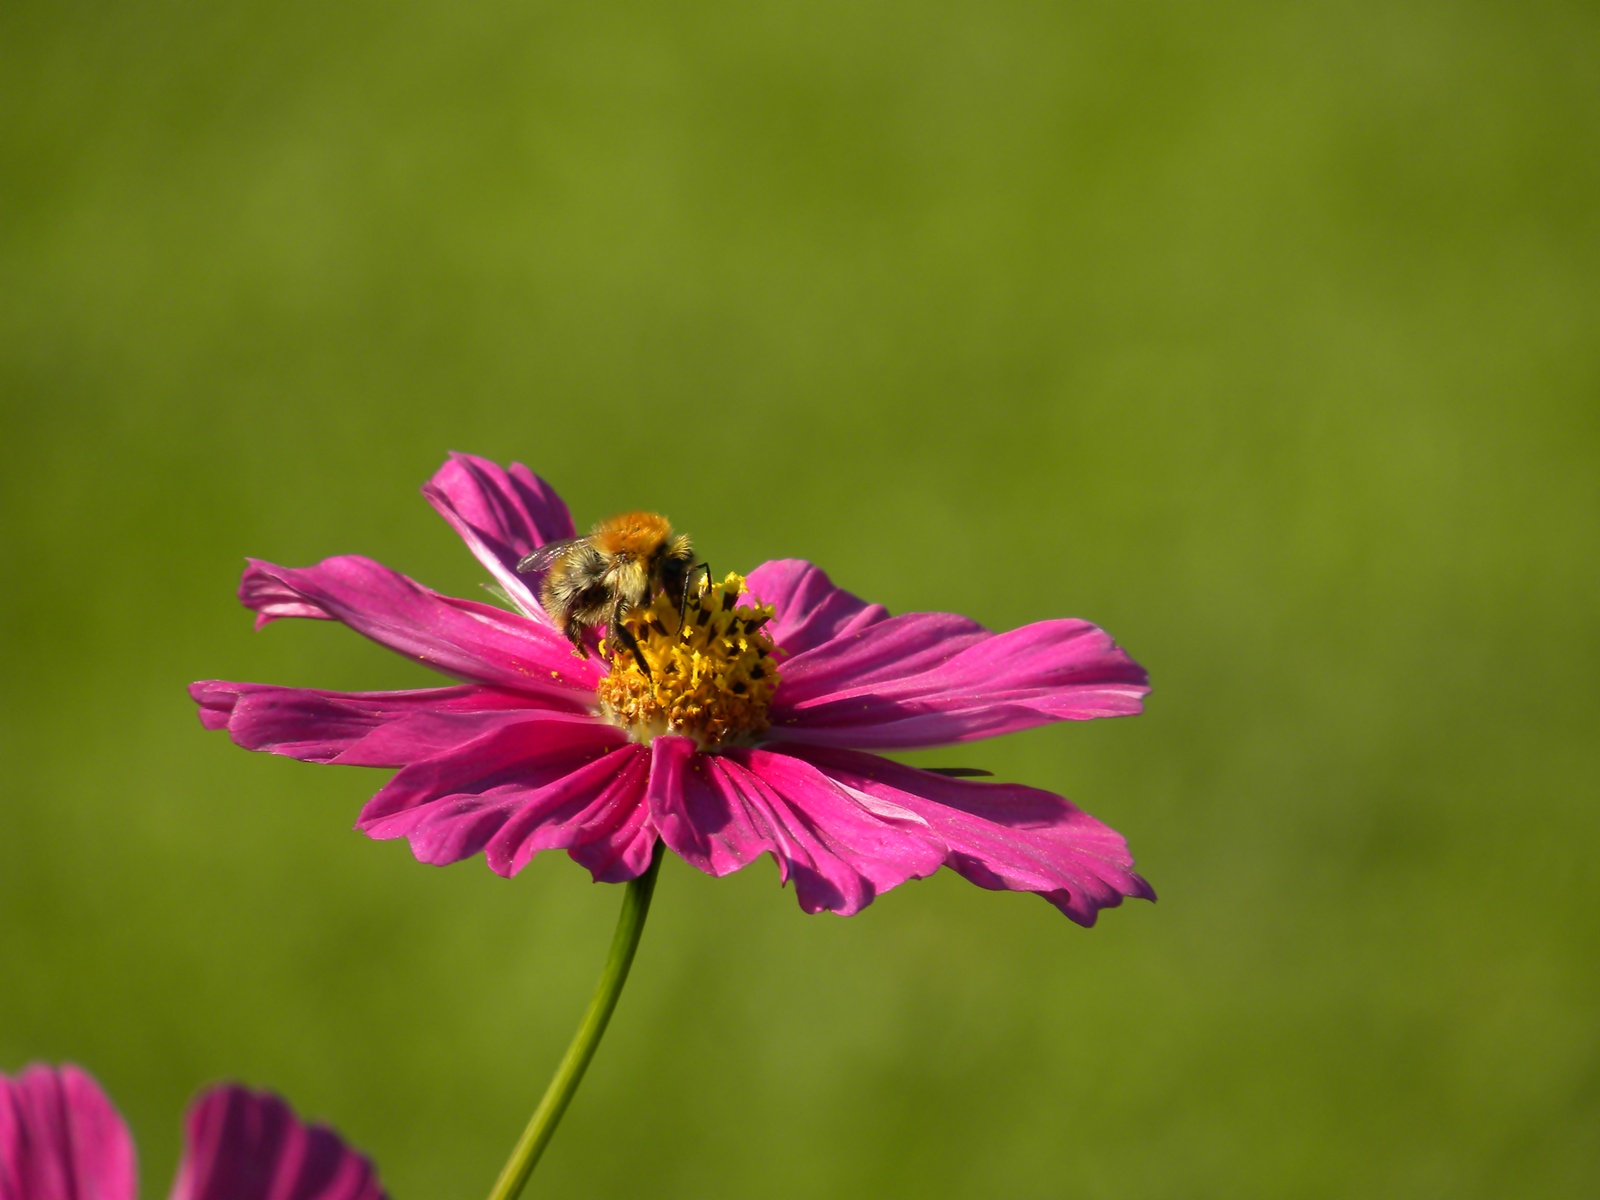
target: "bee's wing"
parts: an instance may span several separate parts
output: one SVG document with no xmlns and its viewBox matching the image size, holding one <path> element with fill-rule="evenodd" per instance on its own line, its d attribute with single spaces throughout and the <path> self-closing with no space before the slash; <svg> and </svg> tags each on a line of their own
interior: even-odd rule
<svg viewBox="0 0 1600 1200">
<path fill-rule="evenodd" d="M 516 571 L 521 574 L 530 574 L 545 570 L 572 547 L 586 539 L 575 537 L 548 543 L 537 548 L 520 560 L 516 565 Z"/>
</svg>

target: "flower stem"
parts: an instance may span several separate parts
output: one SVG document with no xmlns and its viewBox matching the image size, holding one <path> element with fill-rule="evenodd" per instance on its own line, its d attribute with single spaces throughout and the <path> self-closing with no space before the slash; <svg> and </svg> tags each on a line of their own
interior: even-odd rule
<svg viewBox="0 0 1600 1200">
<path fill-rule="evenodd" d="M 603 1035 L 627 977 L 645 924 L 662 856 L 662 844 L 657 841 L 649 867 L 638 877 L 628 882 L 610 951 L 592 1000 L 575 1035 L 533 1115 L 491 1191 L 489 1200 L 514 1200 L 520 1194 L 565 1111 Z"/>
</svg>

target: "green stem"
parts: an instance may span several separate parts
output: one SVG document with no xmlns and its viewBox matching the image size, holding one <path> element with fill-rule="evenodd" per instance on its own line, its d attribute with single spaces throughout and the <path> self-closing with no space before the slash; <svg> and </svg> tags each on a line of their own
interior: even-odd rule
<svg viewBox="0 0 1600 1200">
<path fill-rule="evenodd" d="M 629 881 L 607 960 L 586 1014 L 534 1113 L 490 1193 L 489 1200 L 514 1200 L 521 1192 L 562 1117 L 604 1033 L 629 972 L 647 916 L 662 855 L 662 846 L 657 842 L 648 868 L 636 879 Z"/>
</svg>

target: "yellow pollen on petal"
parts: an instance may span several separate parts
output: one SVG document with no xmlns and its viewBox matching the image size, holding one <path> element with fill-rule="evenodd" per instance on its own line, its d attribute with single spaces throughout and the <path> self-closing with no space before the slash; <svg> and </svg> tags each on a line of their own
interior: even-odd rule
<svg viewBox="0 0 1600 1200">
<path fill-rule="evenodd" d="M 746 587 L 743 576 L 730 572 L 721 583 L 707 584 L 689 598 L 680 631 L 678 608 L 665 593 L 635 610 L 622 622 L 637 640 L 648 669 L 648 676 L 627 647 L 604 641 L 599 649 L 612 668 L 596 689 L 606 718 L 627 730 L 633 740 L 646 743 L 663 734 L 691 736 L 702 750 L 753 742 L 768 727 L 767 710 L 778 681 L 773 640 L 762 628 L 774 615 L 773 606 L 738 603 Z"/>
</svg>

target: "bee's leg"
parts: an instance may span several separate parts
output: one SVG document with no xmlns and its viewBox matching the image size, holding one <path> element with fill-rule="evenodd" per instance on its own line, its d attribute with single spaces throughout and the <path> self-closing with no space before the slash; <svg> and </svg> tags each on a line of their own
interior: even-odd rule
<svg viewBox="0 0 1600 1200">
<path fill-rule="evenodd" d="M 580 622 L 570 621 L 566 625 L 563 631 L 573 646 L 573 652 L 578 658 L 588 659 L 588 651 L 584 643 L 585 628 Z"/>
<path fill-rule="evenodd" d="M 614 645 L 620 644 L 632 654 L 637 665 L 645 675 L 647 680 L 653 682 L 652 673 L 635 636 L 622 621 L 623 606 L 619 604 L 613 608 L 608 630 L 608 635 Z"/>
<path fill-rule="evenodd" d="M 697 571 L 703 571 L 701 591 L 711 578 L 709 563 L 701 562 L 690 568 L 684 579 L 684 586 L 679 605 L 680 609 L 680 618 L 678 632 L 680 641 L 684 636 L 688 602 L 690 594 L 689 582 Z"/>
</svg>

